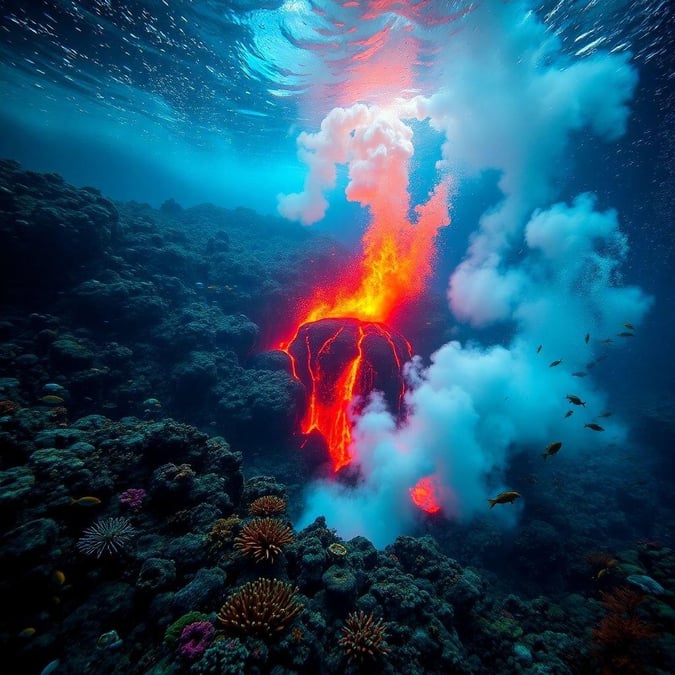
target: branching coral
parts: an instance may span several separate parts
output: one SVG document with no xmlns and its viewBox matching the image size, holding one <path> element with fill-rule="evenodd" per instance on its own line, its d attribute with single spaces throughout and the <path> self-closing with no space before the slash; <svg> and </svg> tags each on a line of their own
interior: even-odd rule
<svg viewBox="0 0 675 675">
<path fill-rule="evenodd" d="M 626 586 L 615 587 L 611 592 L 601 592 L 602 604 L 611 612 L 628 614 L 633 615 L 638 607 L 645 599 L 645 595 Z"/>
<path fill-rule="evenodd" d="M 264 495 L 254 500 L 249 507 L 249 513 L 254 516 L 270 516 L 282 514 L 286 511 L 287 505 L 286 500 L 280 497 L 273 495 Z"/>
<path fill-rule="evenodd" d="M 280 553 L 283 546 L 293 541 L 292 529 L 281 520 L 270 518 L 256 518 L 244 526 L 241 532 L 235 539 L 235 547 L 245 555 L 252 558 L 257 562 L 263 561 L 273 562 Z"/>
<path fill-rule="evenodd" d="M 627 587 L 618 587 L 609 593 L 602 593 L 602 604 L 610 611 L 601 621 L 599 626 L 592 631 L 593 640 L 600 648 L 596 654 L 606 666 L 606 671 L 628 673 L 642 673 L 637 653 L 640 641 L 658 636 L 656 628 L 643 620 L 636 613 L 637 608 L 644 601 L 645 596 Z"/>
<path fill-rule="evenodd" d="M 219 611 L 217 618 L 225 627 L 237 632 L 259 636 L 268 637 L 284 629 L 303 609 L 302 605 L 294 599 L 299 589 L 277 579 L 261 579 L 248 583 L 232 595 Z"/>
<path fill-rule="evenodd" d="M 345 651 L 350 660 L 361 662 L 370 659 L 389 653 L 389 649 L 385 641 L 385 626 L 381 618 L 376 620 L 373 615 L 361 611 L 349 614 L 342 629 L 343 636 L 338 641 Z"/>
</svg>

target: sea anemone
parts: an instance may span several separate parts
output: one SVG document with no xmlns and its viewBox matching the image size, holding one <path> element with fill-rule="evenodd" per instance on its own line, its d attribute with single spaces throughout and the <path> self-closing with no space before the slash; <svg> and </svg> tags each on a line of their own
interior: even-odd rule
<svg viewBox="0 0 675 675">
<path fill-rule="evenodd" d="M 279 519 L 267 518 L 256 518 L 244 526 L 241 532 L 235 539 L 234 546 L 245 555 L 252 558 L 257 562 L 264 561 L 272 563 L 281 552 L 283 546 L 293 541 L 292 528 Z"/>
<path fill-rule="evenodd" d="M 343 635 L 338 642 L 344 649 L 349 660 L 361 662 L 389 653 L 389 649 L 385 641 L 385 625 L 381 618 L 375 619 L 373 615 L 362 611 L 349 613 L 342 630 Z"/>
<path fill-rule="evenodd" d="M 270 516 L 279 515 L 285 512 L 287 508 L 287 502 L 283 498 L 273 495 L 265 495 L 254 500 L 249 507 L 249 514 L 255 516 Z"/>
<path fill-rule="evenodd" d="M 83 536 L 77 541 L 76 548 L 86 555 L 96 555 L 97 559 L 104 555 L 112 555 L 118 553 L 131 539 L 135 531 L 128 519 L 123 517 L 101 519 L 83 531 Z"/>
<path fill-rule="evenodd" d="M 294 598 L 299 589 L 277 579 L 260 579 L 246 584 L 229 598 L 219 611 L 217 618 L 225 627 L 244 634 L 267 637 L 282 630 L 297 616 L 302 612 L 303 608 Z"/>
</svg>

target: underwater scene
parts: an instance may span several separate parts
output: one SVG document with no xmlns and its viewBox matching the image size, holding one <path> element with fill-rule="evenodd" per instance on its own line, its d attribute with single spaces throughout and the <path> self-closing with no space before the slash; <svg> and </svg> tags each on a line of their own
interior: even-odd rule
<svg viewBox="0 0 675 675">
<path fill-rule="evenodd" d="M 668 0 L 33 0 L 0 2 L 0 669 L 4 675 L 410 674 L 655 675 L 675 672 L 675 14 Z"/>
</svg>

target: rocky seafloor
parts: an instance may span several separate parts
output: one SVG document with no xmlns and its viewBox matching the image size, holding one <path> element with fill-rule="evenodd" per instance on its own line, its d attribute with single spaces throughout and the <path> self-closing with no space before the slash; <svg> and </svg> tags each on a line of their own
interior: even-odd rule
<svg viewBox="0 0 675 675">
<path fill-rule="evenodd" d="M 519 530 L 507 535 L 482 520 L 456 528 L 435 517 L 421 520 L 420 537 L 402 536 L 381 551 L 361 536 L 344 542 L 321 518 L 299 532 L 292 527 L 303 483 L 326 458 L 321 449 L 298 454 L 297 423 L 304 410 L 304 393 L 280 352 L 259 350 L 270 332 L 284 333 L 292 307 L 325 277 L 337 272 L 343 252 L 337 243 L 244 210 L 227 211 L 206 205 L 186 210 L 169 201 L 158 210 L 142 204 L 114 204 L 92 188 L 76 189 L 54 174 L 36 174 L 7 161 L 0 163 L 0 559 L 0 637 L 3 673 L 517 673 L 672 672 L 675 668 L 675 559 L 665 528 L 644 532 L 643 522 L 668 522 L 664 505 L 639 476 L 629 490 L 603 469 L 602 457 L 587 466 L 585 484 L 562 461 L 555 494 L 540 487 Z M 602 477 L 605 488 L 598 497 L 587 487 Z M 517 469 L 529 481 L 531 468 L 525 463 Z"/>
</svg>

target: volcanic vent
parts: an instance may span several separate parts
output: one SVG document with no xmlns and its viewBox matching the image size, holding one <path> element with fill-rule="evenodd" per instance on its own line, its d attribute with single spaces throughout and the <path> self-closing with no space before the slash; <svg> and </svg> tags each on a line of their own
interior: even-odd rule
<svg viewBox="0 0 675 675">
<path fill-rule="evenodd" d="M 320 432 L 326 440 L 335 472 L 349 464 L 351 459 L 348 448 L 351 441 L 350 403 L 355 401 L 356 411 L 363 405 L 368 394 L 375 390 L 382 393 L 391 411 L 398 416 L 402 415 L 405 386 L 402 375 L 402 365 L 412 357 L 412 348 L 405 338 L 383 324 L 351 318 L 329 318 L 302 324 L 287 349 L 293 364 L 294 374 L 305 386 L 308 393 L 308 409 L 302 424 L 302 433 Z"/>
</svg>

